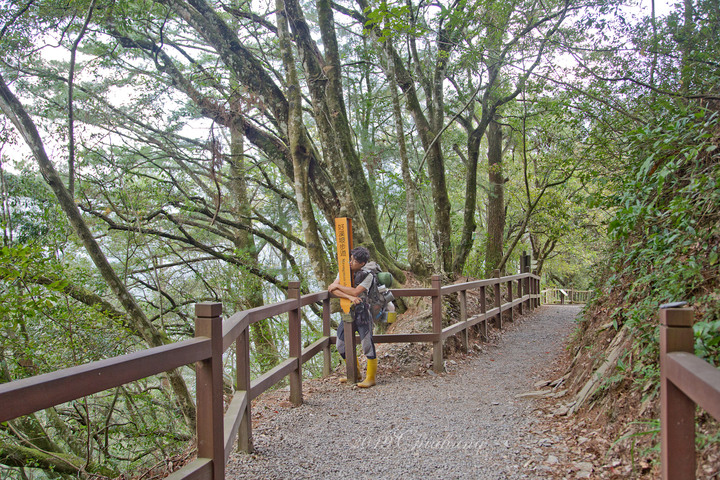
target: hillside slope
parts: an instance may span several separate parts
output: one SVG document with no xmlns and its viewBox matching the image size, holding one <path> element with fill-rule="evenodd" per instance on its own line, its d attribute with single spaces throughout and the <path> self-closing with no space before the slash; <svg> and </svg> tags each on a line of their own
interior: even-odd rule
<svg viewBox="0 0 720 480">
<path fill-rule="evenodd" d="M 574 423 L 585 422 L 612 442 L 607 449 L 634 459 L 633 475 L 639 478 L 657 478 L 659 450 L 659 397 L 658 308 L 662 303 L 684 300 L 695 310 L 696 353 L 716 366 L 720 364 L 720 124 L 717 105 L 669 115 L 638 131 L 631 147 L 633 159 L 624 175 L 622 192 L 607 206 L 617 211 L 609 227 L 615 244 L 597 281 L 595 300 L 585 310 L 579 332 L 572 345 L 572 354 L 567 368 L 569 393 L 563 401 L 566 413 L 576 416 Z M 718 422 L 701 413 L 698 417 L 698 478 L 717 478 L 720 473 L 720 432 Z"/>
</svg>

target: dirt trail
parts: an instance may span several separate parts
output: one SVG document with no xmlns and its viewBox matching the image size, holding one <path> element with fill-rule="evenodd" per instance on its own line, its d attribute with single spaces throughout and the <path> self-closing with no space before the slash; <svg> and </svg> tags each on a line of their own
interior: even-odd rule
<svg viewBox="0 0 720 480">
<path fill-rule="evenodd" d="M 541 380 L 552 380 L 553 368 L 562 358 L 566 340 L 575 327 L 575 319 L 581 310 L 579 306 L 543 306 L 513 323 L 506 323 L 506 329 L 495 345 L 484 345 L 482 351 L 447 362 L 448 373 L 437 375 L 424 370 L 422 375 L 407 376 L 387 372 L 378 376 L 378 386 L 366 390 L 340 385 L 334 377 L 305 383 L 305 404 L 297 409 L 286 403 L 254 429 L 255 454 L 233 454 L 228 465 L 227 479 L 282 479 L 343 477 L 369 479 L 522 479 L 553 476 L 553 449 L 562 439 L 542 430 L 538 419 L 545 414 L 537 408 L 539 402 L 532 397 L 518 396 L 536 389 L 534 384 Z M 568 478 L 589 478 L 580 463 Z"/>
</svg>

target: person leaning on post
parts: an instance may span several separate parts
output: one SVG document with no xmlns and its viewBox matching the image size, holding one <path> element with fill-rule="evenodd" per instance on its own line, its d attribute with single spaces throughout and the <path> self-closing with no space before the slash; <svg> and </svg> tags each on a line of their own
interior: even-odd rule
<svg viewBox="0 0 720 480">
<path fill-rule="evenodd" d="M 366 388 L 374 386 L 377 368 L 377 360 L 374 342 L 372 337 L 373 329 L 373 321 L 371 317 L 369 304 L 367 302 L 367 293 L 371 286 L 374 276 L 367 271 L 363 271 L 363 267 L 369 262 L 370 254 L 368 249 L 364 247 L 357 247 L 350 251 L 350 267 L 354 286 L 350 287 L 340 285 L 338 276 L 332 284 L 328 287 L 328 291 L 337 297 L 351 300 L 352 332 L 357 332 L 360 337 L 364 355 L 367 359 L 367 369 L 365 381 L 357 383 L 357 387 Z M 344 329 L 342 323 L 337 330 L 337 339 L 336 346 L 341 357 L 345 360 L 345 352 Z M 341 378 L 341 382 L 347 382 L 347 378 Z M 358 362 L 358 372 L 360 370 Z"/>
</svg>

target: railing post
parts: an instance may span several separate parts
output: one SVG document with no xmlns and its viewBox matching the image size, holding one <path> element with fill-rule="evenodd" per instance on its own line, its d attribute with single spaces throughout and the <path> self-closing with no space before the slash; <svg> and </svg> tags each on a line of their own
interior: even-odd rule
<svg viewBox="0 0 720 480">
<path fill-rule="evenodd" d="M 460 322 L 467 322 L 467 291 L 462 289 L 459 293 L 460 309 Z M 467 354 L 469 351 L 469 334 L 467 326 L 461 331 L 461 342 L 464 350 Z"/>
<path fill-rule="evenodd" d="M 534 293 L 535 288 L 534 287 L 534 278 L 530 277 L 528 279 L 528 292 L 530 296 L 529 303 L 529 307 L 530 311 L 533 311 L 535 307 L 534 304 L 534 300 L 532 297 Z"/>
<path fill-rule="evenodd" d="M 660 308 L 660 358 L 661 380 L 661 462 L 662 480 L 678 480 L 695 479 L 695 403 L 666 378 L 665 365 L 665 355 L 672 352 L 694 352 L 693 313 L 692 308 Z"/>
<path fill-rule="evenodd" d="M 494 288 L 495 306 L 498 310 L 496 318 L 496 325 L 501 331 L 503 327 L 502 320 L 502 309 L 501 286 L 501 282 L 499 281 L 500 275 L 500 270 L 495 268 L 493 275 L 497 280 L 493 287 Z"/>
<path fill-rule="evenodd" d="M 518 297 L 520 300 L 523 296 L 523 280 L 522 278 L 517 280 L 517 289 Z M 518 304 L 518 311 L 519 315 L 523 315 L 524 311 L 524 305 L 522 301 Z"/>
<path fill-rule="evenodd" d="M 223 349 L 222 326 L 222 303 L 207 303 L 195 304 L 196 321 L 195 326 L 195 337 L 207 337 L 211 339 L 211 358 L 199 361 L 196 367 L 196 392 L 197 412 L 196 425 L 198 458 L 207 458 L 212 459 L 212 480 L 224 480 L 225 467 L 223 421 L 223 366 L 222 359 Z"/>
<path fill-rule="evenodd" d="M 331 328 L 330 321 L 331 315 L 330 296 L 323 300 L 322 314 L 323 330 L 323 337 L 330 337 L 331 333 Z M 330 345 L 328 341 L 328 345 L 323 348 L 323 376 L 326 377 L 330 375 L 331 367 L 331 356 Z"/>
<path fill-rule="evenodd" d="M 236 389 L 239 391 L 244 391 L 246 396 L 246 404 L 238 431 L 238 439 L 237 450 L 248 453 L 252 453 L 254 449 L 252 439 L 252 408 L 250 399 L 251 387 L 250 352 L 249 327 L 246 327 L 240 334 L 236 341 L 236 377 L 237 384 Z"/>
<path fill-rule="evenodd" d="M 514 321 L 514 307 L 512 306 L 513 298 L 513 282 L 514 281 L 510 280 L 507 282 L 508 298 L 508 302 L 510 303 L 509 318 L 510 321 Z"/>
<path fill-rule="evenodd" d="M 521 298 L 528 293 L 527 282 L 527 278 L 523 278 L 519 280 L 519 297 Z M 524 250 L 520 258 L 520 273 L 524 274 L 528 272 L 526 261 L 527 255 Z M 529 303 L 522 301 L 520 304 L 520 310 L 521 314 L 526 313 L 529 309 Z"/>
<path fill-rule="evenodd" d="M 531 266 L 530 256 L 524 252 L 523 257 L 523 273 L 530 273 L 530 264 Z M 523 280 L 524 284 L 524 289 L 523 287 L 524 294 L 530 295 L 532 291 L 531 284 L 531 277 L 527 277 Z M 526 300 L 525 310 L 532 311 L 532 299 L 528 298 L 527 302 Z"/>
<path fill-rule="evenodd" d="M 540 279 L 538 278 L 535 279 L 536 291 L 536 296 L 537 294 L 536 301 L 536 308 L 537 308 L 541 305 L 540 296 L 539 298 L 540 288 Z"/>
<path fill-rule="evenodd" d="M 433 333 L 441 336 L 442 330 L 442 313 L 441 276 L 436 274 L 431 277 L 432 287 L 435 292 L 432 297 L 432 321 Z M 433 342 L 433 372 L 440 373 L 444 371 L 443 348 L 443 342 L 440 337 L 438 340 Z"/>
<path fill-rule="evenodd" d="M 291 281 L 288 285 L 288 299 L 297 299 L 297 304 L 295 308 L 289 311 L 288 315 L 289 323 L 289 357 L 296 359 L 297 363 L 295 368 L 289 373 L 290 393 L 290 400 L 293 405 L 298 406 L 303 403 L 302 388 L 302 371 L 301 358 L 302 354 L 301 329 L 300 281 Z"/>
<path fill-rule="evenodd" d="M 527 280 L 528 294 L 529 292 L 531 298 L 528 301 L 528 306 L 530 311 L 533 311 L 536 307 L 539 300 L 538 298 L 533 298 L 534 295 L 539 294 L 539 288 L 536 292 L 536 287 L 535 283 L 536 279 L 532 277 L 528 277 Z M 532 274 L 532 257 L 530 253 L 525 256 L 525 267 L 527 272 Z"/>
<path fill-rule="evenodd" d="M 480 313 L 484 318 L 487 311 L 487 293 L 484 285 L 480 287 Z M 487 331 L 487 318 L 486 318 L 478 325 L 480 329 L 480 335 L 483 341 L 486 342 L 488 338 Z"/>
<path fill-rule="evenodd" d="M 338 325 L 338 329 L 344 328 L 346 367 L 347 381 L 348 385 L 354 385 L 360 381 L 357 365 L 358 365 L 356 349 L 356 343 L 355 336 L 352 325 L 352 313 L 342 313 L 341 316 L 342 320 L 340 325 Z"/>
</svg>

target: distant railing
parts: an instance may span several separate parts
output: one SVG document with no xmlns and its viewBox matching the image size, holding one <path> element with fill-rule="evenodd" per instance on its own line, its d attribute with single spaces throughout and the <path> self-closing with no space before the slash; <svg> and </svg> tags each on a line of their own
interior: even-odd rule
<svg viewBox="0 0 720 480">
<path fill-rule="evenodd" d="M 661 469 L 663 480 L 687 480 L 696 478 L 695 423 L 696 405 L 701 407 L 716 419 L 720 421 L 720 370 L 707 362 L 694 355 L 693 308 L 660 308 L 660 351 L 661 385 Z"/>
<path fill-rule="evenodd" d="M 337 339 L 331 335 L 330 312 L 330 297 L 327 291 L 300 296 L 300 282 L 289 282 L 288 300 L 236 313 L 223 321 L 221 303 L 196 303 L 196 338 L 0 385 L 0 423 L 50 407 L 196 362 L 197 459 L 169 476 L 170 480 L 189 479 L 223 479 L 227 460 L 237 436 L 239 450 L 252 451 L 251 401 L 289 375 L 290 401 L 295 405 L 302 404 L 302 365 L 322 351 L 324 360 L 323 371 L 326 376 L 330 371 L 330 347 Z M 443 342 L 449 337 L 460 333 L 463 346 L 468 349 L 468 332 L 471 327 L 479 325 L 481 334 L 487 337 L 487 321 L 493 321 L 501 329 L 504 317 L 512 321 L 516 310 L 521 314 L 540 305 L 539 277 L 530 273 L 521 274 L 443 286 L 439 275 L 432 276 L 431 288 L 393 289 L 394 297 L 430 296 L 432 301 L 432 333 L 374 335 L 375 343 L 431 342 L 433 346 L 433 368 L 437 373 L 443 370 Z M 289 357 L 271 370 L 251 381 L 249 326 L 255 322 L 288 313 L 289 331 Z M 315 303 L 322 303 L 323 336 L 303 350 L 300 323 L 302 308 Z M 234 344 L 236 348 L 236 389 L 227 409 L 223 410 L 223 353 Z M 461 320 L 452 325 L 442 328 L 442 295 L 458 294 Z M 349 379 L 355 378 L 355 346 L 359 340 L 356 336 L 348 335 L 347 363 Z M 471 290 L 479 290 L 479 313 L 468 316 L 467 294 Z M 492 305 L 488 305 L 488 289 L 492 289 Z M 522 270 L 527 270 L 530 261 L 525 259 Z"/>
<path fill-rule="evenodd" d="M 588 290 L 561 289 L 557 288 L 551 288 L 549 289 L 545 289 L 540 292 L 541 304 L 586 304 L 590 299 L 592 291 Z"/>
</svg>

